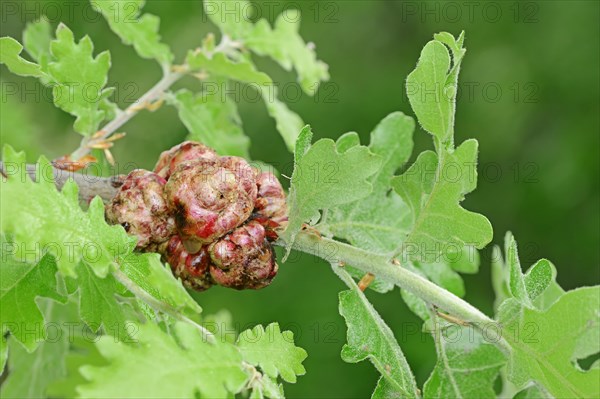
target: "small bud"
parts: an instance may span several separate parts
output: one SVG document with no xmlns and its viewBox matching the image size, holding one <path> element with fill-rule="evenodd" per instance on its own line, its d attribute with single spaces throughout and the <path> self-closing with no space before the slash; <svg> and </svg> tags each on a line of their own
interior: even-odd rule
<svg viewBox="0 0 600 399">
<path fill-rule="evenodd" d="M 170 176 L 181 163 L 186 161 L 199 159 L 216 160 L 218 157 L 215 151 L 201 143 L 189 141 L 186 141 L 173 147 L 167 151 L 165 151 L 161 154 L 157 163 L 154 169 L 155 173 L 168 180 Z"/>
<path fill-rule="evenodd" d="M 137 249 L 151 251 L 158 245 L 168 240 L 175 231 L 175 224 L 164 196 L 165 180 L 156 174 L 145 170 L 137 169 L 128 174 L 116 195 L 106 209 L 106 220 L 112 224 L 121 224 L 129 234 L 134 235 L 138 238 Z"/>
<path fill-rule="evenodd" d="M 258 289 L 268 286 L 277 272 L 278 268 L 271 245 L 266 239 L 266 233 L 264 227 L 256 221 L 250 221 L 208 247 L 213 264 L 210 268 L 210 273 L 215 283 L 228 287 L 238 289 Z"/>
<path fill-rule="evenodd" d="M 218 161 L 208 160 L 186 161 L 179 165 L 166 184 L 165 190 L 169 206 L 175 218 L 177 228 L 182 239 L 186 241 L 194 241 L 204 245 L 212 242 L 226 234 L 246 221 L 251 214 L 254 207 L 254 202 L 232 171 L 221 166 Z"/>
</svg>

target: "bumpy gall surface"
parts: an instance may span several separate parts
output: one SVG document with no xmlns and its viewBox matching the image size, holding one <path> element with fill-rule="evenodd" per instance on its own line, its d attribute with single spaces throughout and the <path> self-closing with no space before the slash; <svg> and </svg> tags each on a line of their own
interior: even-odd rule
<svg viewBox="0 0 600 399">
<path fill-rule="evenodd" d="M 258 190 L 257 183 L 257 176 L 258 172 L 254 169 L 242 158 L 234 156 L 226 156 L 219 159 L 220 165 L 234 173 L 239 182 L 253 202 L 257 199 Z"/>
<path fill-rule="evenodd" d="M 138 240 L 136 248 L 140 250 L 152 251 L 156 249 L 158 245 L 168 240 L 175 233 L 175 224 L 169 208 L 164 196 L 165 179 L 152 172 L 138 169 L 128 174 L 118 192 L 106 209 L 106 220 L 112 224 L 121 224 L 129 234 L 137 236 Z"/>
<path fill-rule="evenodd" d="M 235 174 L 227 168 L 222 167 L 218 161 L 212 160 L 197 160 L 181 163 L 170 177 L 165 188 L 167 200 L 175 217 L 177 228 L 182 240 L 197 244 L 192 246 L 186 244 L 187 249 L 194 253 L 193 247 L 197 250 L 202 245 L 211 243 L 245 222 L 251 214 L 254 207 L 254 202 Z"/>
<path fill-rule="evenodd" d="M 214 281 L 223 286 L 238 289 L 258 289 L 267 286 L 276 274 L 278 269 L 271 244 L 267 241 L 265 229 L 258 221 L 250 221 L 209 246 L 209 252 L 213 263 L 210 268 L 210 273 Z"/>
<path fill-rule="evenodd" d="M 181 163 L 186 161 L 203 159 L 210 160 L 217 160 L 218 156 L 214 150 L 198 142 L 186 141 L 176 146 L 175 146 L 161 154 L 157 163 L 154 169 L 155 173 L 168 180 L 170 176 Z"/>
<path fill-rule="evenodd" d="M 288 214 L 285 195 L 284 191 L 278 179 L 271 172 L 263 172 L 257 177 L 258 197 L 255 203 L 255 214 L 259 217 L 272 221 L 282 226 L 288 221 Z"/>
<path fill-rule="evenodd" d="M 200 291 L 210 288 L 213 284 L 210 273 L 211 260 L 206 246 L 201 248 L 196 254 L 189 254 L 184 247 L 179 235 L 173 235 L 169 241 L 164 251 L 164 259 L 170 264 L 175 275 L 181 278 L 183 284 L 189 288 Z"/>
<path fill-rule="evenodd" d="M 285 193 L 277 178 L 270 172 L 261 173 L 252 167 L 243 158 L 232 156 L 219 157 L 214 150 L 200 143 L 187 141 L 162 153 L 154 171 L 135 170 L 126 177 L 118 193 L 106 210 L 106 217 L 109 222 L 122 225 L 129 233 L 138 237 L 137 250 L 161 253 L 185 286 L 194 290 L 203 291 L 216 284 L 237 289 L 258 289 L 268 286 L 278 271 L 271 242 L 278 238 L 277 231 L 285 227 L 288 219 Z"/>
</svg>

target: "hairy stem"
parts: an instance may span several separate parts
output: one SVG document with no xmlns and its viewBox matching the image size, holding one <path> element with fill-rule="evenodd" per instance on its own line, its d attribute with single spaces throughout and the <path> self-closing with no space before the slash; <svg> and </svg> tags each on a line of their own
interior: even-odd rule
<svg viewBox="0 0 600 399">
<path fill-rule="evenodd" d="M 476 324 L 488 324 L 496 322 L 462 299 L 428 280 L 398 265 L 394 265 L 390 259 L 353 246 L 306 232 L 299 232 L 291 248 L 317 256 L 333 264 L 344 265 L 350 265 L 366 273 L 371 273 L 394 283 L 401 288 L 406 290 L 445 311 L 468 322 Z M 286 245 L 282 241 L 277 245 Z"/>
<path fill-rule="evenodd" d="M 115 118 L 100 129 L 99 134 L 92 137 L 84 137 L 81 142 L 80 146 L 71 154 L 70 159 L 76 161 L 90 153 L 93 144 L 102 142 L 107 139 L 141 110 L 145 108 L 153 102 L 159 100 L 167 89 L 184 76 L 188 71 L 188 65 L 182 65 L 176 73 L 166 68 L 161 80 L 159 81 L 135 102 L 128 107 L 125 111 L 120 111 Z M 240 47 L 241 43 L 231 40 L 228 35 L 223 35 L 220 42 L 212 51 L 207 53 L 211 58 L 216 52 L 221 52 L 227 54 L 232 50 Z"/>
<path fill-rule="evenodd" d="M 118 129 L 126 123 L 142 109 L 147 105 L 159 99 L 169 87 L 181 78 L 184 74 L 180 72 L 167 72 L 160 81 L 159 81 L 135 102 L 124 111 L 119 112 L 117 116 L 100 130 L 101 134 L 93 137 L 83 137 L 80 147 L 71 154 L 71 159 L 75 161 L 88 154 L 91 150 L 91 145 L 107 139 Z"/>
<path fill-rule="evenodd" d="M 414 294 L 428 303 L 434 305 L 448 313 L 470 323 L 487 325 L 496 322 L 490 318 L 464 300 L 424 278 L 399 265 L 394 264 L 388 257 L 376 254 L 335 240 L 317 236 L 307 232 L 299 232 L 291 248 L 317 256 L 335 265 L 350 265 L 366 273 L 370 273 L 393 282 L 398 286 Z M 91 176 L 55 169 L 56 183 L 59 189 L 68 178 L 73 178 L 80 187 L 80 195 L 83 200 L 90 200 L 95 195 L 100 195 L 105 201 L 109 201 L 116 193 L 120 184 L 118 177 L 106 178 Z M 35 180 L 35 165 L 27 165 L 27 171 Z M 0 171 L 8 173 L 1 162 Z M 285 246 L 284 242 L 278 240 L 277 245 Z"/>
</svg>

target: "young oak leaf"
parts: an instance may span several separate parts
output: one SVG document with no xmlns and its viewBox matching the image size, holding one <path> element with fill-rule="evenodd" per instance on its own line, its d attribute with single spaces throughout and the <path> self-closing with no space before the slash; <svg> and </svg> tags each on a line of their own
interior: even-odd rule
<svg viewBox="0 0 600 399">
<path fill-rule="evenodd" d="M 389 115 L 380 122 L 371 134 L 371 141 L 368 148 L 372 153 L 380 156 L 383 161 L 379 170 L 368 179 L 374 188 L 369 196 L 351 203 L 330 209 L 323 226 L 331 231 L 335 236 L 346 239 L 355 245 L 365 249 L 391 253 L 397 246 L 398 237 L 407 233 L 409 227 L 407 218 L 409 214 L 408 209 L 399 196 L 391 190 L 390 183 L 395 171 L 403 165 L 409 158 L 413 148 L 412 134 L 415 125 L 413 119 L 398 112 Z M 358 145 L 358 136 L 355 132 L 339 137 L 337 144 L 338 150 L 342 153 Z"/>
<path fill-rule="evenodd" d="M 52 28 L 48 20 L 42 17 L 41 19 L 28 23 L 23 33 L 23 45 L 25 49 L 35 61 L 39 63 L 43 75 L 39 77 L 41 83 L 50 86 L 53 82 L 53 78 L 49 75 L 48 66 L 52 58 L 50 51 L 50 44 L 53 38 Z"/>
<path fill-rule="evenodd" d="M 66 375 L 65 357 L 69 349 L 69 344 L 72 337 L 69 333 L 75 331 L 78 319 L 77 308 L 73 302 L 63 305 L 49 299 L 39 300 L 40 308 L 46 321 L 47 339 L 41 342 L 34 352 L 29 353 L 13 339 L 9 340 L 10 351 L 9 366 L 10 372 L 0 388 L 0 395 L 4 398 L 43 398 L 48 397 L 47 389 L 53 382 L 62 378 Z"/>
<path fill-rule="evenodd" d="M 381 376 L 378 381 L 376 386 L 371 396 L 371 399 L 402 399 L 405 397 L 402 391 L 396 389 L 385 377 Z"/>
<path fill-rule="evenodd" d="M 186 62 L 192 71 L 197 70 L 204 70 L 213 74 L 242 82 L 260 85 L 267 85 L 272 83 L 271 78 L 266 74 L 257 70 L 250 60 L 246 58 L 242 58 L 236 62 L 227 57 L 223 52 L 217 52 L 211 56 L 202 51 L 202 49 L 190 50 L 186 58 Z"/>
<path fill-rule="evenodd" d="M 172 62 L 174 57 L 168 45 L 161 42 L 161 38 L 158 32 L 159 28 L 160 18 L 154 15 L 148 14 L 141 15 L 141 11 L 146 0 L 111 1 L 94 0 L 90 1 L 95 10 L 101 13 L 107 21 L 112 31 L 116 33 L 126 45 L 132 45 L 140 57 L 148 59 L 155 59 L 166 69 Z"/>
<path fill-rule="evenodd" d="M 220 77 L 234 80 L 255 85 L 255 87 L 260 93 L 265 103 L 269 115 L 275 120 L 277 129 L 289 150 L 293 152 L 296 139 L 304 124 L 301 118 L 294 112 L 289 109 L 286 104 L 280 101 L 277 97 L 277 89 L 268 75 L 257 70 L 249 56 L 239 54 L 239 61 L 234 61 L 222 53 L 218 52 L 211 56 L 200 50 L 189 51 L 186 61 L 191 70 L 203 70 Z M 226 84 L 222 82 L 217 79 L 218 83 Z"/>
<path fill-rule="evenodd" d="M 113 397 L 128 398 L 150 397 L 155 398 L 188 398 L 197 396 L 213 398 L 231 397 L 242 389 L 248 378 L 242 367 L 242 356 L 234 345 L 217 341 L 213 344 L 208 343 L 193 326 L 179 322 L 174 325 L 175 337 L 164 332 L 155 324 L 140 325 L 136 336 L 137 344 L 126 345 L 106 336 L 100 338 L 96 345 L 101 355 L 109 361 L 109 367 L 84 366 L 79 370 L 90 383 L 77 387 L 80 397 L 85 398 Z"/>
<path fill-rule="evenodd" d="M 448 33 L 442 32 L 424 46 L 415 70 L 408 75 L 406 83 L 407 93 L 410 103 L 422 127 L 443 143 L 451 143 L 453 138 L 455 107 L 455 102 L 457 91 L 457 82 L 460 65 L 465 51 L 462 47 L 464 31 L 457 41 Z M 453 56 L 452 61 L 445 44 L 451 48 Z"/>
<path fill-rule="evenodd" d="M 52 38 L 52 33 L 51 26 L 48 20 L 44 18 L 42 18 L 36 21 L 28 23 L 23 33 L 23 44 L 25 49 L 30 56 L 41 65 L 44 71 L 50 59 L 50 45 Z"/>
<path fill-rule="evenodd" d="M 203 0 L 205 15 L 220 29 L 222 33 L 234 39 L 240 39 L 245 37 L 252 28 L 251 16 L 252 6 L 248 0 Z"/>
<path fill-rule="evenodd" d="M 341 269 L 336 265 L 331 265 L 334 271 L 351 289 L 339 293 L 339 311 L 346 321 L 348 327 L 347 342 L 342 349 L 341 357 L 345 362 L 356 363 L 368 358 L 387 381 L 383 388 L 379 382 L 376 392 L 398 392 L 402 398 L 420 398 L 414 376 L 392 332 L 347 272 Z"/>
<path fill-rule="evenodd" d="M 476 181 L 477 140 L 472 139 L 464 142 L 453 152 L 442 151 L 440 157 L 431 151 L 422 152 L 412 166 L 403 175 L 392 178 L 392 185 L 412 211 L 412 223 L 408 233 L 402 244 L 401 251 L 405 257 L 427 263 L 439 259 L 439 254 L 453 248 L 462 250 L 466 245 L 481 248 L 491 241 L 493 233 L 490 222 L 482 215 L 465 210 L 459 205 L 465 195 L 475 189 Z"/>
<path fill-rule="evenodd" d="M 16 40 L 10 37 L 2 37 L 0 40 L 0 64 L 5 64 L 12 73 L 22 76 L 42 77 L 44 74 L 41 69 L 40 65 L 26 60 L 19 55 L 23 51 L 23 46 Z"/>
<path fill-rule="evenodd" d="M 511 382 L 519 388 L 531 380 L 540 384 L 555 397 L 583 397 L 594 398 L 600 396 L 600 367 L 584 371 L 574 364 L 578 353 L 598 353 L 600 345 L 592 340 L 581 341 L 581 337 L 592 336 L 591 332 L 600 328 L 600 286 L 581 288 L 566 292 L 545 311 L 525 307 L 515 298 L 510 298 L 501 305 L 498 317 L 504 331 L 508 331 L 503 336 L 512 348 L 509 359 L 508 376 Z M 579 347 L 582 341 L 591 346 L 585 350 Z"/>
<path fill-rule="evenodd" d="M 437 362 L 433 371 L 424 386 L 423 397 L 428 398 L 452 398 L 463 399 L 495 397 L 494 383 L 501 369 L 506 361 L 504 354 L 490 342 L 486 341 L 480 333 L 471 328 L 454 325 L 446 325 L 441 328 L 436 321 L 436 327 L 433 332 L 437 355 Z"/>
<path fill-rule="evenodd" d="M 93 332 L 98 332 L 102 326 L 105 334 L 114 336 L 117 340 L 127 340 L 129 336 L 127 318 L 123 304 L 118 301 L 116 295 L 124 293 L 124 289 L 110 273 L 100 279 L 89 266 L 81 262 L 76 269 L 79 294 L 79 311 L 81 319 L 88 325 Z"/>
<path fill-rule="evenodd" d="M 287 331 L 281 332 L 278 323 L 271 323 L 265 329 L 262 325 L 258 325 L 251 329 L 242 332 L 239 336 L 236 344 L 241 353 L 244 360 L 252 365 L 260 367 L 267 376 L 276 379 L 279 374 L 285 382 L 296 383 L 296 375 L 304 375 L 306 371 L 302 364 L 307 355 L 305 350 L 294 345 L 293 334 L 291 331 Z"/>
<path fill-rule="evenodd" d="M 515 298 L 524 306 L 545 310 L 555 301 L 564 294 L 564 290 L 556 283 L 556 268 L 552 263 L 545 259 L 538 260 L 524 275 L 519 259 L 516 241 L 512 233 L 507 232 L 505 236 L 505 249 L 506 259 L 503 260 L 499 249 L 495 249 L 492 265 L 492 272 L 493 284 L 497 298 L 497 306 L 506 299 Z"/>
<path fill-rule="evenodd" d="M 289 71 L 293 67 L 296 71 L 300 85 L 307 94 L 314 95 L 318 88 L 319 82 L 329 80 L 328 65 L 317 59 L 313 44 L 306 44 L 299 34 L 300 14 L 299 10 L 287 9 L 285 15 L 280 15 L 275 22 L 273 29 L 265 18 L 257 22 L 244 40 L 245 45 L 255 53 L 262 56 L 268 56 L 280 64 L 282 68 Z"/>
<path fill-rule="evenodd" d="M 312 133 L 310 127 L 306 126 L 301 132 L 297 140 L 295 151 L 295 162 L 288 199 L 289 211 L 289 219 L 288 226 L 281 236 L 286 243 L 288 252 L 303 223 L 315 219 L 319 214 L 319 210 L 329 208 L 365 197 L 372 192 L 372 183 L 367 179 L 379 170 L 381 163 L 381 157 L 370 152 L 366 146 L 355 146 L 342 153 L 339 152 L 334 141 L 330 139 L 322 139 L 316 142 L 311 147 Z"/>
<path fill-rule="evenodd" d="M 53 60 L 48 66 L 48 70 L 54 81 L 53 91 L 54 103 L 60 108 L 76 117 L 74 127 L 76 131 L 86 136 L 91 135 L 97 131 L 100 123 L 105 119 L 106 113 L 100 107 L 101 102 L 113 93 L 113 89 L 103 89 L 107 82 L 107 75 L 111 64 L 110 55 L 107 51 L 100 53 L 97 57 L 93 58 L 93 43 L 88 36 L 83 37 L 78 43 L 75 42 L 73 32 L 62 23 L 58 27 L 56 33 L 56 39 L 51 42 L 50 47 Z"/>
<path fill-rule="evenodd" d="M 320 82 L 329 80 L 328 65 L 317 59 L 313 44 L 306 44 L 299 34 L 300 12 L 294 9 L 287 9 L 285 13 L 277 17 L 273 29 L 267 19 L 261 19 L 255 25 L 250 21 L 252 6 L 248 1 L 209 1 L 204 2 L 206 15 L 220 28 L 223 33 L 240 42 L 247 48 L 258 55 L 267 56 L 279 63 L 281 67 L 288 71 L 294 68 L 297 73 L 299 82 L 304 92 L 310 95 L 314 95 Z"/>
<path fill-rule="evenodd" d="M 39 297 L 49 298 L 62 303 L 66 302 L 66 297 L 59 292 L 57 281 L 57 267 L 54 258 L 49 255 L 44 255 L 38 263 L 24 263 L 10 256 L 6 253 L 8 259 L 4 259 L 0 272 L 0 302 L 2 310 L 0 314 L 0 321 L 2 333 L 10 331 L 12 337 L 18 340 L 29 352 L 33 351 L 41 340 L 45 338 L 44 317 L 35 299 Z M 3 243 L 4 248 L 9 251 L 10 243 Z"/>
<path fill-rule="evenodd" d="M 16 154 L 11 147 L 4 146 L 4 160 L 8 177 L 0 182 L 2 206 L 0 210 L 0 229 L 14 244 L 14 255 L 19 259 L 37 259 L 45 253 L 50 253 L 55 257 L 58 269 L 64 275 L 74 277 L 76 266 L 82 261 L 87 265 L 100 277 L 106 276 L 117 257 L 132 252 L 135 240 L 128 236 L 121 226 L 108 226 L 105 220 L 103 202 L 97 197 L 92 200 L 87 211 L 83 211 L 79 204 L 77 184 L 69 180 L 60 192 L 55 188 L 51 164 L 42 156 L 37 165 L 37 182 L 33 182 L 27 174 L 24 153 Z"/>
<path fill-rule="evenodd" d="M 187 139 L 201 142 L 214 149 L 221 155 L 234 155 L 249 158 L 248 150 L 250 143 L 249 139 L 243 132 L 236 105 L 222 89 L 214 92 L 202 92 L 195 95 L 186 88 L 173 93 L 168 93 L 165 98 L 171 104 L 177 108 L 180 118 L 190 133 Z M 226 83 L 221 81 L 219 85 Z"/>
<path fill-rule="evenodd" d="M 533 384 L 522 390 L 514 395 L 512 399 L 552 399 L 552 396 L 548 394 L 545 390 L 538 385 L 537 384 Z"/>
<path fill-rule="evenodd" d="M 3 374 L 7 362 L 8 354 L 8 343 L 7 341 L 8 331 L 6 327 L 2 325 L 0 331 L 1 334 L 0 339 L 0 374 Z"/>
<path fill-rule="evenodd" d="M 525 280 L 523 275 L 517 250 L 517 245 L 515 240 L 511 233 L 507 231 L 505 238 L 505 248 L 508 276 L 508 286 L 511 296 L 517 299 L 527 306 L 531 306 L 530 298 L 527 293 L 527 289 L 525 285 Z"/>
<path fill-rule="evenodd" d="M 277 130 L 282 137 L 289 151 L 294 153 L 294 148 L 299 134 L 305 125 L 301 117 L 289 108 L 286 104 L 278 99 L 276 86 L 272 85 L 267 87 L 262 87 L 262 96 L 266 106 L 269 116 L 275 120 Z"/>
<path fill-rule="evenodd" d="M 69 340 L 69 348 L 64 360 L 66 372 L 61 378 L 56 379 L 47 386 L 47 396 L 53 398 L 73 398 L 77 397 L 77 387 L 88 382 L 81 374 L 80 367 L 85 365 L 98 366 L 98 367 L 107 365 L 107 361 L 100 354 L 94 344 L 94 340 L 90 340 L 87 334 L 69 334 L 69 331 L 65 331 L 65 339 Z"/>
<path fill-rule="evenodd" d="M 381 253 L 391 253 L 398 247 L 398 239 L 406 234 L 410 226 L 409 209 L 397 193 L 390 189 L 390 182 L 395 172 L 409 159 L 413 146 L 412 135 L 416 124 L 413 119 L 399 112 L 395 112 L 383 119 L 375 128 L 371 134 L 369 150 L 382 158 L 383 162 L 379 170 L 368 179 L 373 186 L 373 191 L 369 196 L 348 204 L 329 209 L 326 220 L 319 224 L 319 229 L 330 233 L 337 237 L 347 240 L 352 244 L 361 248 Z M 360 144 L 357 133 L 349 133 L 340 137 L 337 142 L 338 152 L 343 153 Z M 389 291 L 394 285 L 376 279 L 370 286 L 380 292 Z M 360 278 L 362 274 L 358 273 Z"/>
</svg>

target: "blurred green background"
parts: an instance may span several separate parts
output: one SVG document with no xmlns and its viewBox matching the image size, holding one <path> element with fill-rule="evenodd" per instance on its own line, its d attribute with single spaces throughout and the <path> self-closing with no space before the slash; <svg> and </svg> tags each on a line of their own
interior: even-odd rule
<svg viewBox="0 0 600 399">
<path fill-rule="evenodd" d="M 566 289 L 600 282 L 599 221 L 600 124 L 599 119 L 599 1 L 491 2 L 337 1 L 305 2 L 255 2 L 269 20 L 287 7 L 300 7 L 303 13 L 301 32 L 306 41 L 315 42 L 319 58 L 329 63 L 332 78 L 314 98 L 296 95 L 295 77 L 268 60 L 257 60 L 285 88 L 289 106 L 311 124 L 317 137 L 336 137 L 347 131 L 357 131 L 367 144 L 370 130 L 388 113 L 398 110 L 412 114 L 404 89 L 405 76 L 413 69 L 422 47 L 437 31 L 446 30 L 456 35 L 465 29 L 467 53 L 461 72 L 456 127 L 457 143 L 474 136 L 480 143 L 480 177 L 477 191 L 467 196 L 464 207 L 487 215 L 495 229 L 494 243 L 501 243 L 505 231 L 512 230 L 519 243 L 524 268 L 543 256 L 557 265 L 559 281 Z M 345 326 L 337 311 L 337 292 L 344 288 L 325 264 L 311 257 L 293 254 L 271 286 L 255 293 L 215 288 L 195 296 L 207 313 L 229 308 L 238 328 L 274 321 L 295 332 L 298 344 L 308 350 L 307 375 L 285 388 L 289 397 L 319 397 L 360 398 L 369 396 L 379 376 L 369 363 L 351 365 L 341 362 L 339 354 L 345 338 Z M 158 64 L 138 58 L 133 49 L 121 44 L 105 23 L 84 1 L 6 2 L 2 3 L 0 34 L 20 38 L 25 23 L 46 13 L 54 27 L 62 20 L 80 37 L 89 33 L 98 52 L 109 49 L 113 60 L 109 86 L 116 86 L 119 105 L 124 108 L 161 78 Z M 72 118 L 54 108 L 35 80 L 17 78 L 1 67 L 2 93 L 0 115 L 2 142 L 27 150 L 31 161 L 43 154 L 51 159 L 66 154 L 77 146 L 80 138 L 72 131 Z M 122 128 L 128 134 L 113 151 L 118 161 L 151 169 L 159 153 L 184 139 L 186 132 L 172 108 L 164 107 L 154 113 L 144 112 Z M 426 380 L 435 360 L 431 340 L 418 332 L 418 319 L 407 310 L 397 290 L 385 295 L 368 294 L 399 340 L 420 384 Z M 161 33 L 180 61 L 188 48 L 198 47 L 206 33 L 217 30 L 203 17 L 201 1 L 148 1 L 145 11 L 161 16 Z M 290 157 L 262 103 L 241 97 L 240 110 L 246 133 L 252 138 L 251 157 L 277 165 L 284 174 L 289 174 Z M 467 299 L 490 314 L 492 301 L 489 267 L 490 247 L 483 251 L 480 274 L 466 277 Z M 425 132 L 417 130 L 415 154 L 432 146 Z"/>
</svg>

